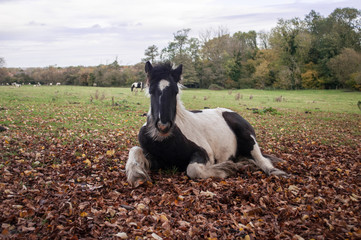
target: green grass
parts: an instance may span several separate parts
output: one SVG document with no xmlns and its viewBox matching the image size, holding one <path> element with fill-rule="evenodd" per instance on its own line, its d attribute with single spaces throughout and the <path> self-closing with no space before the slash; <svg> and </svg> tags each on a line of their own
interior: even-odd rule
<svg viewBox="0 0 361 240">
<path fill-rule="evenodd" d="M 7 124 L 24 125 L 41 125 L 46 124 L 47 128 L 55 127 L 76 128 L 86 129 L 89 128 L 97 129 L 106 128 L 115 128 L 119 126 L 127 125 L 130 115 L 137 113 L 142 114 L 148 107 L 146 105 L 147 100 L 143 94 L 132 95 L 128 89 L 110 88 L 98 88 L 67 86 L 47 87 L 48 86 L 34 88 L 25 86 L 20 88 L 0 87 L 0 107 L 5 108 L 5 110 L 0 111 L 1 123 L 7 125 Z M 112 106 L 112 98 L 114 98 L 114 106 Z M 98 90 L 98 99 L 95 95 Z M 104 94 L 104 99 L 101 98 Z"/>
<path fill-rule="evenodd" d="M 197 109 L 201 109 L 205 107 L 227 107 L 236 110 L 241 110 L 245 108 L 266 108 L 271 107 L 281 109 L 296 111 L 306 111 L 304 110 L 344 113 L 361 113 L 356 104 L 361 98 L 361 92 L 347 92 L 340 90 L 301 90 L 297 91 L 267 90 L 249 90 L 251 89 L 227 91 L 229 90 L 216 91 L 197 89 L 186 89 L 182 91 L 182 100 L 188 108 Z M 74 105 L 98 107 L 110 107 L 112 102 L 111 100 L 113 96 L 115 101 L 121 104 L 119 107 L 125 110 L 143 110 L 148 108 L 148 100 L 143 93 L 134 94 L 127 88 L 100 88 L 73 86 L 54 86 L 50 87 L 46 86 L 36 88 L 28 86 L 24 86 L 20 88 L 14 88 L 7 86 L 0 86 L 0 104 L 15 107 L 19 109 L 26 109 L 35 104 L 42 104 L 49 106 L 76 108 Z M 282 101 L 278 102 L 275 100 L 282 95 Z M 237 94 L 240 94 L 240 100 L 235 99 Z M 96 100 L 96 92 L 98 96 Z"/>
<path fill-rule="evenodd" d="M 195 108 L 225 106 L 234 110 L 239 111 L 248 108 L 276 108 L 280 110 L 287 110 L 299 112 L 306 111 L 317 111 L 341 113 L 361 113 L 357 106 L 357 102 L 361 99 L 361 92 L 347 92 L 340 90 L 301 90 L 295 91 L 273 90 L 253 90 L 247 89 L 245 90 L 222 91 L 200 90 L 183 90 L 183 102 L 188 106 Z M 282 95 L 282 101 L 277 103 L 276 98 L 280 98 Z M 235 100 L 236 96 L 239 92 L 240 98 L 239 100 Z M 203 100 L 206 96 L 207 100 Z"/>
<path fill-rule="evenodd" d="M 90 139 L 100 131 L 114 130 L 131 132 L 135 136 L 146 119 L 143 115 L 149 110 L 149 98 L 142 92 L 132 93 L 129 88 L 102 88 L 71 86 L 44 86 L 35 88 L 30 86 L 24 86 L 20 88 L 14 88 L 7 86 L 1 86 L 0 92 L 0 125 L 35 135 L 49 132 L 62 139 L 63 145 L 76 138 Z M 240 113 L 245 118 L 254 125 L 256 130 L 264 128 L 271 132 L 278 137 L 283 134 L 294 134 L 298 137 L 297 132 L 306 129 L 312 130 L 312 128 L 327 132 L 330 127 L 338 121 L 340 125 L 347 123 L 355 125 L 353 130 L 355 135 L 360 136 L 360 128 L 358 123 L 361 119 L 361 112 L 356 103 L 361 99 L 361 92 L 347 92 L 340 90 L 307 90 L 297 91 L 235 90 L 230 91 L 226 90 L 218 91 L 195 89 L 183 89 L 181 98 L 187 109 L 193 110 L 206 108 L 225 107 Z M 132 142 L 137 142 L 136 138 L 131 138 Z M 281 96 L 281 101 L 275 100 Z M 61 138 L 65 134 L 67 138 Z"/>
</svg>

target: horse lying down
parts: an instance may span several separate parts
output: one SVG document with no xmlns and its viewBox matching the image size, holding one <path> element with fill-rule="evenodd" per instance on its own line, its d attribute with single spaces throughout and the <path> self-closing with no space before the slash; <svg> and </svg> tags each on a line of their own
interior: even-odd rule
<svg viewBox="0 0 361 240">
<path fill-rule="evenodd" d="M 179 97 L 179 88 L 178 84 L 181 79 L 182 64 L 174 70 L 169 62 L 153 66 L 148 61 L 145 66 L 151 103 L 150 109 L 147 115 L 147 121 L 141 128 L 138 136 L 140 147 L 136 146 L 130 150 L 126 168 L 127 180 L 131 186 L 136 187 L 143 182 L 150 181 L 149 170 L 172 169 L 176 168 L 180 171 L 185 171 L 188 176 L 193 179 L 214 177 L 223 178 L 234 174 L 247 163 L 251 163 L 270 175 L 287 175 L 286 173 L 274 167 L 270 159 L 261 153 L 253 127 L 243 118 L 235 112 L 225 108 L 207 109 L 193 112 L 186 110 Z M 281 160 L 274 157 L 270 158 L 274 160 Z"/>
</svg>

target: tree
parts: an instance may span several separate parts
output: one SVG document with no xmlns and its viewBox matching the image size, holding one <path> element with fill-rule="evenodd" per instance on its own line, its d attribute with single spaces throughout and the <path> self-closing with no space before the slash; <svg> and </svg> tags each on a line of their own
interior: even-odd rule
<svg viewBox="0 0 361 240">
<path fill-rule="evenodd" d="M 122 78 L 120 71 L 113 69 L 108 69 L 104 74 L 102 78 L 102 86 L 118 86 L 125 85 L 125 78 Z"/>
<path fill-rule="evenodd" d="M 173 34 L 174 38 L 174 40 L 168 44 L 168 46 L 162 50 L 161 54 L 161 58 L 163 61 L 166 60 L 173 62 L 174 62 L 175 57 L 182 58 L 185 53 L 185 47 L 188 42 L 188 35 L 190 31 L 189 27 L 188 29 L 184 29 L 180 30 Z"/>
<path fill-rule="evenodd" d="M 229 49 L 231 38 L 228 33 L 227 35 L 223 35 L 212 39 L 204 43 L 200 51 L 202 61 L 203 59 L 202 68 L 203 73 L 201 76 L 201 83 L 200 81 L 201 86 L 207 88 L 211 84 L 217 84 L 223 87 L 225 86 L 225 83 L 228 78 L 227 73 L 227 66 L 226 68 L 227 63 L 231 58 L 233 54 L 229 52 Z"/>
<path fill-rule="evenodd" d="M 150 46 L 146 49 L 144 54 L 146 57 L 142 59 L 142 61 L 146 62 L 148 61 L 152 61 L 150 62 L 155 63 L 156 58 L 160 55 L 158 52 L 158 47 L 156 45 L 152 45 Z"/>
<path fill-rule="evenodd" d="M 333 28 L 332 30 L 338 33 L 338 38 L 341 44 L 342 44 L 342 48 L 353 48 L 356 50 L 361 50 L 361 11 L 354 8 L 338 8 L 333 11 L 329 17 L 333 24 Z"/>
<path fill-rule="evenodd" d="M 254 31 L 251 31 L 247 32 L 237 32 L 233 35 L 235 46 L 232 47 L 232 51 L 241 53 L 242 59 L 242 60 L 246 60 L 250 58 L 254 58 L 258 50 L 257 41 L 257 33 Z"/>
<path fill-rule="evenodd" d="M 259 43 L 259 48 L 264 49 L 269 49 L 270 47 L 269 40 L 270 36 L 270 32 L 260 31 L 257 35 L 259 39 L 260 45 Z"/>
<path fill-rule="evenodd" d="M 232 64 L 229 66 L 228 77 L 233 81 L 231 82 L 237 83 L 233 86 L 241 87 L 250 87 L 254 84 L 249 84 L 251 76 L 254 72 L 254 67 L 252 63 L 258 51 L 257 38 L 257 33 L 254 31 L 250 31 L 248 32 L 236 32 L 232 37 L 228 48 L 228 52 L 232 55 L 232 61 L 228 61 Z"/>
<path fill-rule="evenodd" d="M 355 88 L 357 76 L 361 73 L 361 53 L 356 52 L 354 49 L 346 48 L 341 51 L 341 53 L 333 58 L 328 62 L 328 66 L 331 71 L 337 79 L 341 86 L 342 87 Z"/>
<path fill-rule="evenodd" d="M 320 80 L 319 74 L 318 73 L 315 68 L 315 64 L 312 62 L 311 62 L 307 64 L 306 63 L 304 71 L 301 75 L 301 77 L 302 87 L 306 89 L 315 89 L 320 88 L 322 87 L 322 83 Z"/>
<path fill-rule="evenodd" d="M 189 29 L 184 29 L 177 31 L 178 32 L 174 34 L 174 40 L 175 46 L 177 50 L 179 55 L 182 56 L 184 54 L 184 50 L 185 46 L 188 42 L 188 35 L 191 29 L 187 28 Z"/>
<path fill-rule="evenodd" d="M 119 70 L 120 68 L 120 66 L 118 62 L 117 58 L 116 58 L 113 63 L 110 64 L 109 63 L 108 68 L 113 69 Z"/>
<path fill-rule="evenodd" d="M 279 59 L 279 55 L 278 54 L 275 50 L 271 49 L 263 49 L 259 51 L 258 51 L 256 56 L 252 63 L 255 69 L 254 74 L 253 72 L 252 78 L 254 82 L 254 86 L 257 88 L 267 88 L 272 87 L 276 80 L 275 73 L 277 70 L 277 60 Z"/>
<path fill-rule="evenodd" d="M 2 57 L 0 57 L 0 67 L 4 67 L 5 65 L 5 59 Z"/>
<path fill-rule="evenodd" d="M 304 62 L 303 56 L 309 51 L 305 50 L 305 46 L 310 46 L 310 43 L 304 42 L 311 39 L 304 37 L 308 35 L 306 29 L 304 22 L 297 18 L 289 20 L 280 19 L 276 27 L 272 31 L 270 41 L 272 48 L 279 52 L 280 72 L 279 80 L 283 82 L 279 84 L 284 88 L 295 89 L 301 88 L 301 70 L 303 66 Z M 284 68 L 287 66 L 288 70 Z"/>
<path fill-rule="evenodd" d="M 6 79 L 8 75 L 8 73 L 4 67 L 5 65 L 5 59 L 2 57 L 0 57 L 0 83 L 5 83 L 7 82 Z"/>
<path fill-rule="evenodd" d="M 189 35 L 190 29 L 182 29 L 173 34 L 174 36 L 173 41 L 168 44 L 168 46 L 161 51 L 161 59 L 164 61 L 169 61 L 177 65 L 182 64 L 184 65 L 183 78 L 183 84 L 187 86 L 199 86 L 199 81 L 197 75 L 196 66 L 199 60 L 198 52 L 199 46 L 199 41 L 194 38 L 189 38 L 188 33 Z"/>
<path fill-rule="evenodd" d="M 308 29 L 311 35 L 311 45 L 308 56 L 309 62 L 313 62 L 315 65 L 315 69 L 318 73 L 320 79 L 324 88 L 334 88 L 344 84 L 338 82 L 338 79 L 333 76 L 333 72 L 329 68 L 329 61 L 333 58 L 341 53 L 342 49 L 347 48 L 355 49 L 357 51 L 361 51 L 361 14 L 360 10 L 352 8 L 345 8 L 341 9 L 337 8 L 327 17 L 323 17 L 318 13 L 312 11 L 306 16 L 305 21 Z"/>
</svg>

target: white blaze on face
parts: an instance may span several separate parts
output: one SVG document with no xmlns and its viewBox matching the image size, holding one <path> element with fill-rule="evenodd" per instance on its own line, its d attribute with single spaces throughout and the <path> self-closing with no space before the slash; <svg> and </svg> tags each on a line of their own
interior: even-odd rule
<svg viewBox="0 0 361 240">
<path fill-rule="evenodd" d="M 165 80 L 161 80 L 159 83 L 159 89 L 162 91 L 167 87 L 170 85 L 169 81 Z"/>
</svg>

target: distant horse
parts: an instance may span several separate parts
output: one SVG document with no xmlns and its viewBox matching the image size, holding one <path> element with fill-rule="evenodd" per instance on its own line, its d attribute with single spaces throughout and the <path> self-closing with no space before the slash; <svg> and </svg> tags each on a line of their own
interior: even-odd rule
<svg viewBox="0 0 361 240">
<path fill-rule="evenodd" d="M 186 110 L 179 97 L 179 83 L 182 72 L 182 64 L 175 69 L 168 63 L 163 63 L 153 67 L 149 61 L 144 67 L 147 74 L 147 82 L 151 104 L 147 117 L 147 121 L 140 130 L 138 137 L 140 145 L 132 148 L 129 153 L 126 169 L 127 180 L 134 188 L 145 181 L 150 181 L 149 171 L 161 169 L 177 169 L 185 172 L 191 179 L 215 177 L 224 178 L 235 173 L 247 163 L 252 163 L 269 175 L 286 175 L 286 173 L 274 167 L 270 159 L 261 153 L 253 127 L 237 113 L 225 108 L 207 109 L 193 112 Z"/>
<path fill-rule="evenodd" d="M 143 87 L 143 83 L 141 82 L 134 82 L 131 86 L 131 90 L 132 92 L 134 88 L 141 88 L 142 91 Z"/>
</svg>

